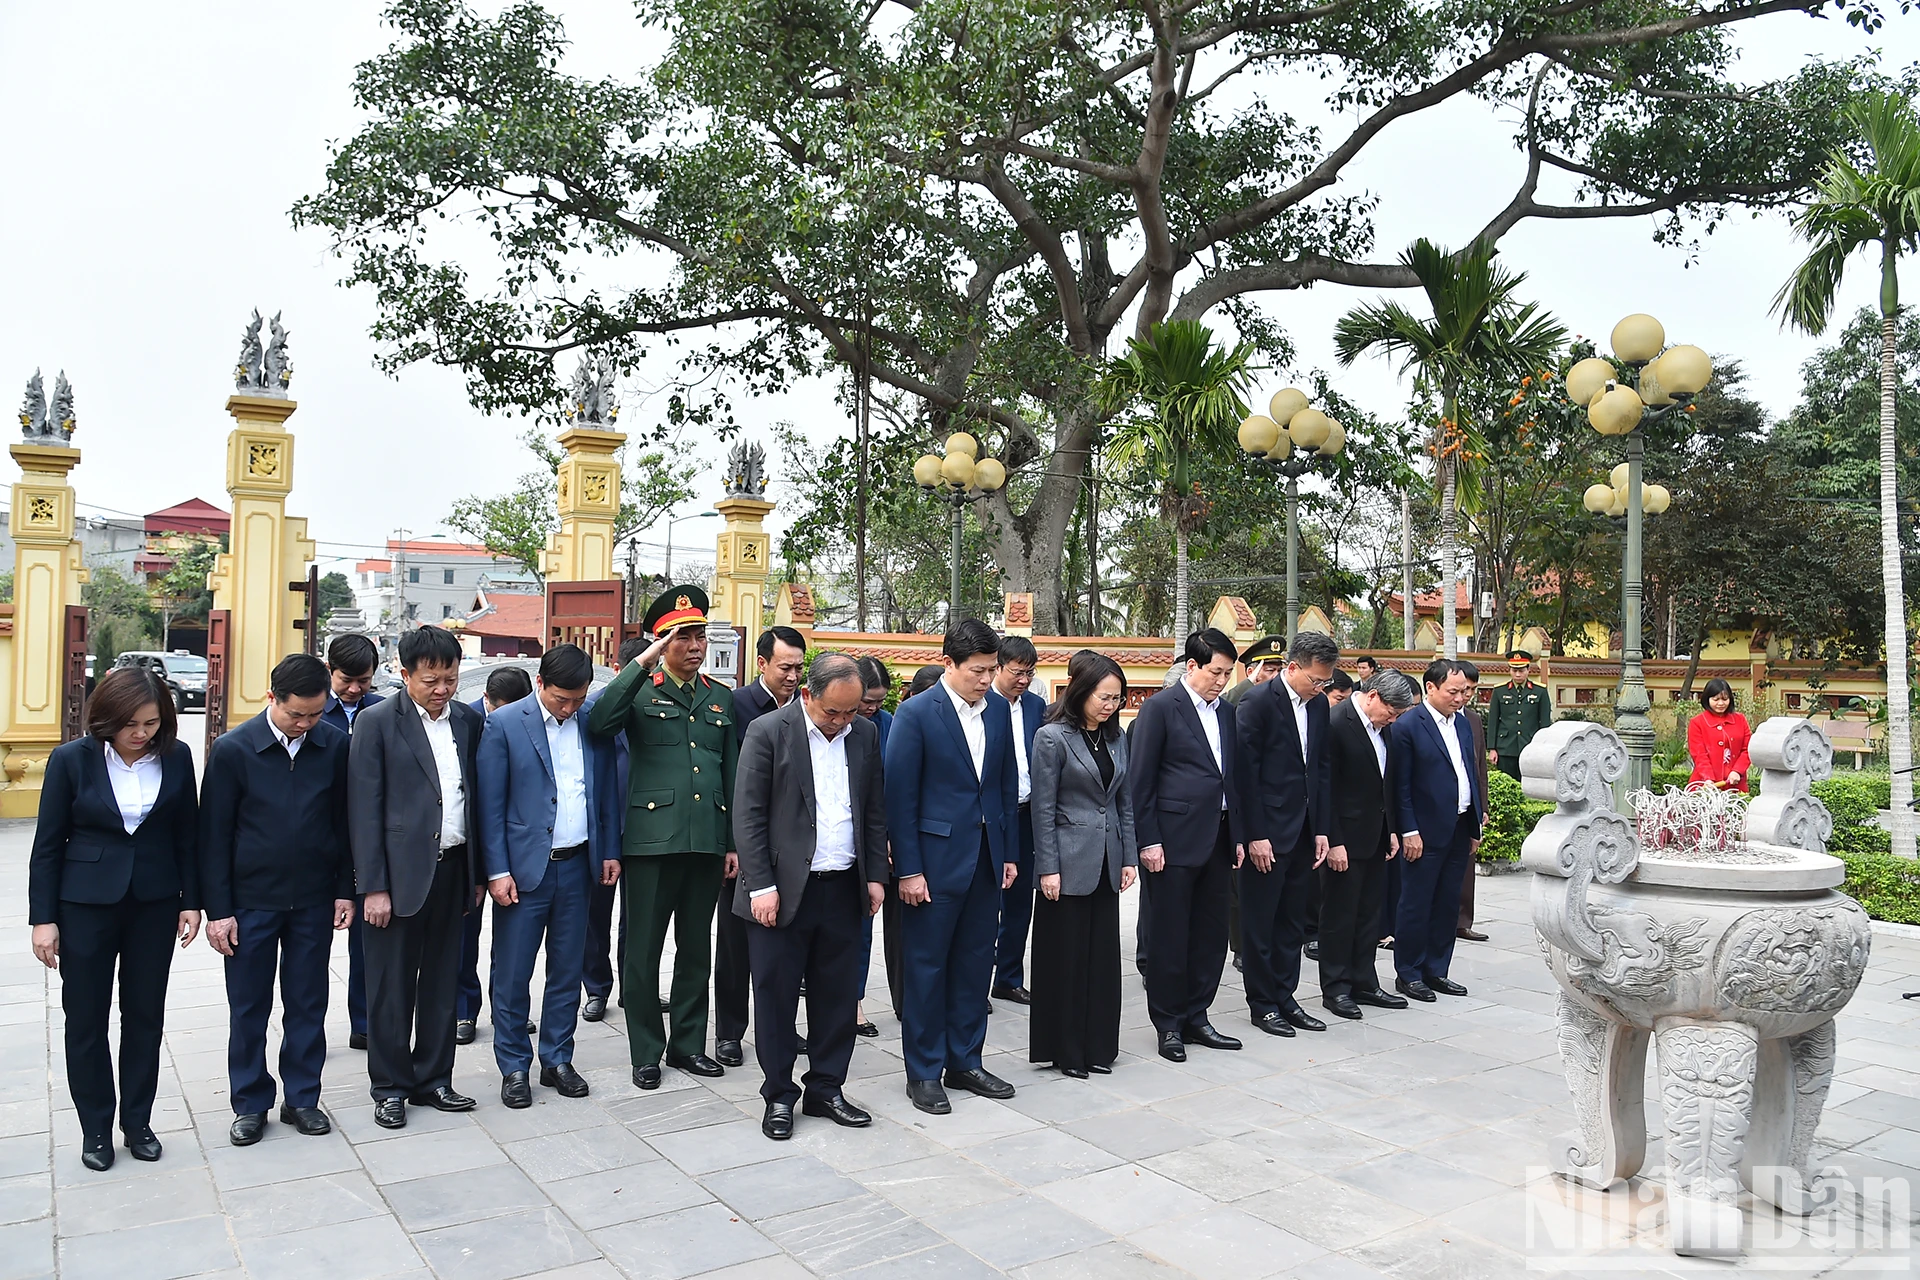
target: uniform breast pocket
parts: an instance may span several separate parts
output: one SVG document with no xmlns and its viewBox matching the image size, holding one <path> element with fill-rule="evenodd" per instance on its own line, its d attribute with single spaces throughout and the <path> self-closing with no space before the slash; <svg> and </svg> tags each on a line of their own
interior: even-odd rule
<svg viewBox="0 0 1920 1280">
<path fill-rule="evenodd" d="M 675 707 L 646 707 L 641 709 L 641 742 L 648 745 L 672 745 L 685 740 L 685 732 L 682 727 L 687 713 Z"/>
<path fill-rule="evenodd" d="M 102 846 L 96 844 L 80 843 L 70 843 L 67 848 L 65 856 L 68 861 L 83 862 L 97 862 L 102 858 L 104 850 Z"/>
</svg>

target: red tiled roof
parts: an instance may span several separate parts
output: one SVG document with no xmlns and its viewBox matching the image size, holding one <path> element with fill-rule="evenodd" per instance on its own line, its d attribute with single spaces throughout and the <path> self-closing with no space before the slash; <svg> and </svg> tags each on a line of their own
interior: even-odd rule
<svg viewBox="0 0 1920 1280">
<path fill-rule="evenodd" d="M 477 635 L 539 640 L 543 638 L 545 627 L 545 596 L 537 594 L 500 593 L 488 596 L 490 608 L 464 625 L 465 632 Z"/>
<path fill-rule="evenodd" d="M 357 572 L 376 572 L 383 573 L 391 571 L 391 559 L 369 559 L 358 562 L 355 567 Z"/>
<path fill-rule="evenodd" d="M 441 540 L 410 540 L 403 542 L 388 538 L 386 545 L 389 553 L 396 553 L 495 559 L 494 554 L 483 545 Z"/>
<path fill-rule="evenodd" d="M 149 534 L 176 532 L 199 533 L 226 533 L 230 531 L 231 523 L 229 513 L 196 497 L 145 516 L 144 531 Z"/>
</svg>

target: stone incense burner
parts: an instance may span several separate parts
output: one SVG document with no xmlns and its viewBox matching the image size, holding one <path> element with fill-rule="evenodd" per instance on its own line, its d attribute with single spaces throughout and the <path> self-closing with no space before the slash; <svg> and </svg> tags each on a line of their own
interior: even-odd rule
<svg viewBox="0 0 1920 1280">
<path fill-rule="evenodd" d="M 1612 786 L 1627 765 L 1623 744 L 1604 726 L 1559 722 L 1538 733 L 1520 760 L 1525 793 L 1558 804 L 1522 845 L 1522 867 L 1532 873 L 1531 908 L 1542 952 L 1561 989 L 1557 1011 L 1559 1047 L 1580 1128 L 1554 1144 L 1551 1163 L 1561 1175 L 1601 1189 L 1620 1185 L 1643 1167 L 1647 1132 L 1643 1095 L 1647 1042 L 1656 1041 L 1666 1146 L 1668 1222 L 1672 1247 L 1681 1255 L 1734 1256 L 1742 1252 L 1739 1189 L 1793 1214 L 1806 1215 L 1820 1202 L 1820 1176 L 1806 1165 L 1834 1068 L 1835 1017 L 1859 984 L 1869 956 L 1869 920 L 1863 908 L 1838 890 L 1845 867 L 1824 851 L 1832 820 L 1808 785 L 1831 774 L 1831 745 L 1814 724 L 1781 716 L 1765 722 L 1752 737 L 1750 756 L 1764 770 L 1759 794 L 1745 811 L 1745 829 L 1682 830 L 1653 821 L 1646 849 L 1635 821 L 1614 811 Z"/>
</svg>

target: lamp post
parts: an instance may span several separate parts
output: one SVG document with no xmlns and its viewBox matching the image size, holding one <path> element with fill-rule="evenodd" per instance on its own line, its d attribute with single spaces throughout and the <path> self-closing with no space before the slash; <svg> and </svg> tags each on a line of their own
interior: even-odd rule
<svg viewBox="0 0 1920 1280">
<path fill-rule="evenodd" d="M 949 436 L 944 446 L 944 456 L 930 453 L 921 456 L 913 466 L 915 483 L 951 508 L 951 554 L 948 626 L 957 621 L 961 589 L 961 567 L 966 506 L 1003 487 L 1006 480 L 1005 466 L 994 458 L 978 458 L 979 442 L 969 433 L 957 432 Z"/>
<path fill-rule="evenodd" d="M 1321 411 L 1311 407 L 1304 391 L 1289 387 L 1273 395 L 1266 415 L 1252 415 L 1240 423 L 1237 440 L 1243 453 L 1286 478 L 1287 564 L 1286 637 L 1289 648 L 1296 636 L 1299 612 L 1298 569 L 1298 509 L 1299 477 L 1340 454 L 1345 446 L 1344 428 Z"/>
<path fill-rule="evenodd" d="M 665 554 L 664 576 L 668 579 L 668 585 L 672 586 L 672 574 L 671 563 L 673 544 L 673 527 L 679 523 L 697 519 L 716 518 L 720 512 L 708 510 L 669 520 Z"/>
<path fill-rule="evenodd" d="M 1612 360 L 1597 356 L 1578 361 L 1567 373 L 1566 390 L 1573 403 L 1586 406 L 1590 424 L 1602 435 L 1626 437 L 1627 461 L 1615 470 L 1611 487 L 1621 500 L 1608 499 L 1608 512 L 1617 504 L 1625 521 L 1622 603 L 1622 674 L 1615 705 L 1615 731 L 1628 751 L 1627 768 L 1616 787 L 1616 806 L 1623 814 L 1631 810 L 1625 798 L 1638 790 L 1650 788 L 1655 735 L 1642 665 L 1642 525 L 1650 496 L 1658 499 L 1664 511 L 1666 490 L 1655 485 L 1643 491 L 1644 422 L 1661 420 L 1680 409 L 1712 380 L 1711 358 L 1695 345 L 1666 346 L 1664 327 L 1652 316 L 1637 313 L 1621 320 L 1611 332 Z M 1598 501 L 1600 485 L 1588 489 L 1585 500 Z"/>
</svg>

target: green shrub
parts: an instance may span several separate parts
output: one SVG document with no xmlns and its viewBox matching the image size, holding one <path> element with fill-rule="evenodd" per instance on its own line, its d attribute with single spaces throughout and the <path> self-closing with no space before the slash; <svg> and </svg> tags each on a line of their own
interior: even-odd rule
<svg viewBox="0 0 1920 1280">
<path fill-rule="evenodd" d="M 1489 775 L 1489 816 L 1478 853 L 1479 860 L 1488 862 L 1513 861 L 1519 859 L 1522 842 L 1541 818 L 1555 809 L 1551 803 L 1526 799 L 1520 782 L 1503 773 L 1493 770 Z"/>
<path fill-rule="evenodd" d="M 1889 852 L 1841 853 L 1847 868 L 1847 877 L 1842 889 L 1860 903 L 1874 919 L 1920 925 L 1920 862 L 1894 856 Z"/>
<path fill-rule="evenodd" d="M 1835 844 L 1848 828 L 1875 826 L 1876 812 L 1887 804 L 1889 788 L 1886 778 L 1876 779 L 1869 775 L 1842 773 L 1810 786 L 1811 794 L 1824 804 L 1834 819 Z"/>
<path fill-rule="evenodd" d="M 1652 771 L 1652 789 L 1657 794 L 1663 794 L 1668 787 L 1683 790 L 1687 788 L 1691 775 L 1691 767 L 1677 767 L 1669 768 L 1655 767 Z"/>
</svg>

